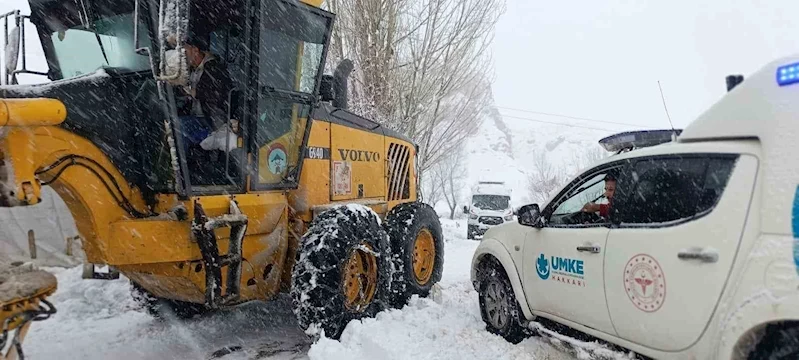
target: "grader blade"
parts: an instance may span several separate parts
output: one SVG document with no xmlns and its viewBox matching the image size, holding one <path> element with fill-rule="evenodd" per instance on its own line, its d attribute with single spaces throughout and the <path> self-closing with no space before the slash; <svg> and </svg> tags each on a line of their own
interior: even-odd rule
<svg viewBox="0 0 799 360">
<path fill-rule="evenodd" d="M 219 307 L 236 303 L 240 296 L 240 286 L 242 257 L 242 244 L 248 221 L 246 215 L 242 214 L 235 202 L 230 201 L 230 213 L 214 218 L 208 218 L 203 208 L 199 202 L 195 203 L 194 210 L 195 215 L 192 225 L 192 233 L 200 248 L 203 259 L 206 277 L 206 305 L 214 309 Z M 215 230 L 222 227 L 230 227 L 229 250 L 227 254 L 220 255 Z M 222 280 L 221 273 L 223 267 L 227 267 L 227 277 L 226 292 L 222 295 Z"/>
</svg>

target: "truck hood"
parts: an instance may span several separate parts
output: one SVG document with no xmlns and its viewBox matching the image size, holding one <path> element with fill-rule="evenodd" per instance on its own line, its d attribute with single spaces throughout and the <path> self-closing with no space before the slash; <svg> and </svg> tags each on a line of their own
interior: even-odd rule
<svg viewBox="0 0 799 360">
<path fill-rule="evenodd" d="M 473 206 L 473 211 L 476 215 L 483 216 L 492 216 L 503 217 L 506 215 L 511 214 L 513 213 L 509 210 L 511 209 L 501 210 L 486 210 L 474 207 Z"/>
</svg>

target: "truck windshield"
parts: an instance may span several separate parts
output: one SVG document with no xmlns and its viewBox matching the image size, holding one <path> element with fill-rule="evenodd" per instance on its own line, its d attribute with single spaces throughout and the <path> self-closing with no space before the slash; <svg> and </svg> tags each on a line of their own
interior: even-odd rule
<svg viewBox="0 0 799 360">
<path fill-rule="evenodd" d="M 113 68 L 126 72 L 140 71 L 149 69 L 149 61 L 147 57 L 135 53 L 134 44 L 133 3 L 128 1 L 118 2 L 110 0 L 106 1 L 56 1 L 31 4 L 32 18 L 39 28 L 43 27 L 47 37 L 41 40 L 52 45 L 51 66 L 56 65 L 60 70 L 62 80 L 93 72 L 101 68 Z M 139 20 L 139 46 L 144 47 L 149 46 L 149 39 L 146 24 Z M 92 7 L 85 11 L 83 5 Z"/>
<path fill-rule="evenodd" d="M 480 209 L 485 210 L 504 210 L 509 208 L 510 197 L 506 196 L 498 195 L 474 195 L 472 199 L 473 206 Z"/>
<path fill-rule="evenodd" d="M 288 4 L 281 1 L 275 1 L 272 6 L 266 7 L 262 13 L 263 19 L 261 23 L 262 37 L 260 44 L 260 71 L 259 85 L 273 88 L 310 94 L 315 90 L 320 74 L 320 69 L 329 29 L 331 22 L 329 18 L 304 9 L 300 6 Z"/>
</svg>

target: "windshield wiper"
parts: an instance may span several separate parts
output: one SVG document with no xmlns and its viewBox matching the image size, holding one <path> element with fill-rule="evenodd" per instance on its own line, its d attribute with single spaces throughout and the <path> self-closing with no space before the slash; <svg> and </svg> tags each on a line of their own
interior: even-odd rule
<svg viewBox="0 0 799 360">
<path fill-rule="evenodd" d="M 107 55 L 98 32 L 95 30 L 95 25 L 92 21 L 94 13 L 92 11 L 91 15 L 87 9 L 86 0 L 81 0 L 80 3 L 83 10 L 86 21 L 85 27 L 90 31 L 94 33 L 102 54 L 107 65 L 110 65 L 108 60 Z M 89 8 L 91 8 L 91 4 L 89 4 Z"/>
<path fill-rule="evenodd" d="M 110 65 L 108 60 L 106 52 L 103 45 L 100 37 L 98 33 L 92 29 L 92 30 L 94 33 L 101 51 L 105 61 L 107 65 Z"/>
</svg>

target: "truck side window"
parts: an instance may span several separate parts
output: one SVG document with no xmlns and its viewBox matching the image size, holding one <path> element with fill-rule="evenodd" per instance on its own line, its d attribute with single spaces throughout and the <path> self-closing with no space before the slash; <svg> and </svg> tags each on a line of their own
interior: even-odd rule
<svg viewBox="0 0 799 360">
<path fill-rule="evenodd" d="M 737 156 L 690 156 L 645 159 L 636 162 L 632 169 L 632 185 L 621 190 L 615 216 L 623 224 L 660 224 L 691 219 L 709 213 L 716 204 L 721 196 L 733 169 Z"/>
</svg>

